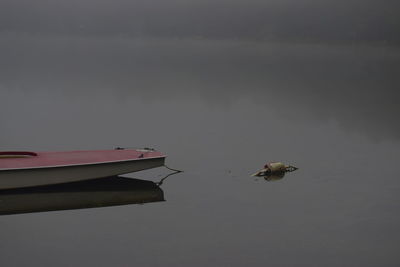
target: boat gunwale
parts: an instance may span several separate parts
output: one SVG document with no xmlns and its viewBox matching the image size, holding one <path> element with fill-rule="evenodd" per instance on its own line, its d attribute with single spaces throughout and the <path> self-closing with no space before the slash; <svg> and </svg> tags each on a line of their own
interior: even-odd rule
<svg viewBox="0 0 400 267">
<path fill-rule="evenodd" d="M 137 158 L 133 159 L 121 160 L 108 161 L 98 162 L 85 163 L 79 164 L 73 164 L 59 165 L 41 166 L 33 167 L 13 168 L 1 169 L 0 167 L 0 172 L 5 171 L 31 170 L 40 169 L 60 168 L 63 167 L 74 167 L 92 165 L 96 165 L 112 163 L 121 163 L 131 161 L 136 161 L 154 159 L 158 159 L 165 158 L 168 156 L 166 155 L 162 155 L 164 156 L 151 157 Z"/>
<path fill-rule="evenodd" d="M 0 157 L 5 157 L 6 159 L 9 155 L 11 157 L 14 156 L 20 156 L 31 157 L 35 157 L 39 155 L 35 152 L 27 151 L 0 151 Z"/>
</svg>

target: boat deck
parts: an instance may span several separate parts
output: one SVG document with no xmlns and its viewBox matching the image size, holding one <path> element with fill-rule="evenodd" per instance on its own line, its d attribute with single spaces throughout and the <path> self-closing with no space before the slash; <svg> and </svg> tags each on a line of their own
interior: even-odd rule
<svg viewBox="0 0 400 267">
<path fill-rule="evenodd" d="M 65 166 L 77 165 L 96 164 L 116 162 L 138 160 L 154 158 L 164 158 L 165 156 L 161 152 L 149 150 L 119 149 L 114 150 L 79 151 L 57 152 L 0 152 L 0 170 L 24 169 Z"/>
</svg>

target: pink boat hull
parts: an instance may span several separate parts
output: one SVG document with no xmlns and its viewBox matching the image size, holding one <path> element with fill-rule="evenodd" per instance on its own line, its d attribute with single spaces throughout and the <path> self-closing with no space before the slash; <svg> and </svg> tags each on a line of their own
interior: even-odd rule
<svg viewBox="0 0 400 267">
<path fill-rule="evenodd" d="M 166 156 L 159 152 L 150 150 L 140 150 L 124 149 L 122 150 L 80 151 L 58 152 L 4 152 L 0 153 L 0 189 L 5 189 L 36 186 L 80 181 L 112 176 L 134 172 L 163 166 L 165 161 Z M 34 153 L 32 154 L 12 154 L 14 153 Z"/>
</svg>

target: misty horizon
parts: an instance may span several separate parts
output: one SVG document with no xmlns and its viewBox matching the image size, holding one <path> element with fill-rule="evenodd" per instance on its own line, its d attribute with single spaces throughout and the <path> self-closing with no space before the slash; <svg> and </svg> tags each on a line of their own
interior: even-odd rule
<svg viewBox="0 0 400 267">
<path fill-rule="evenodd" d="M 103 1 L 34 1 L 19 1 L 19 5 L 13 1 L 5 0 L 0 3 L 0 33 L 29 33 L 51 35 L 87 36 L 123 36 L 141 38 L 178 38 L 247 40 L 322 43 L 370 43 L 399 45 L 400 37 L 398 30 L 400 23 L 398 12 L 400 5 L 397 1 L 363 1 L 359 0 L 345 1 L 272 1 L 193 1 L 189 2 L 179 1 L 128 1 L 120 0 L 111 2 Z"/>
</svg>

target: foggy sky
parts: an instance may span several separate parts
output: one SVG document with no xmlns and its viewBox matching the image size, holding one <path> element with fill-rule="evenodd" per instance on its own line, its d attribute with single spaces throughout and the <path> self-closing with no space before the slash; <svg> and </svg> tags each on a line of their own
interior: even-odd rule
<svg viewBox="0 0 400 267">
<path fill-rule="evenodd" d="M 150 98 L 174 97 L 181 94 L 194 94 L 221 105 L 242 97 L 249 97 L 259 104 L 274 106 L 278 113 L 296 117 L 303 111 L 301 117 L 316 118 L 324 121 L 335 120 L 345 128 L 356 130 L 377 138 L 400 137 L 400 129 L 397 122 L 400 58 L 398 48 L 386 44 L 397 44 L 399 40 L 399 5 L 397 1 L 305 1 L 256 1 L 132 1 L 59 1 L 15 1 L 5 0 L 0 2 L 0 90 L 59 90 L 63 92 L 84 92 L 91 94 L 101 91 L 113 91 L 114 95 L 131 96 L 146 95 Z M 287 109 L 285 104 L 289 104 L 292 109 Z"/>
<path fill-rule="evenodd" d="M 266 1 L 253 0 L 249 1 L 229 1 L 225 0 L 213 1 L 163 1 L 159 0 L 151 1 L 127 1 L 123 0 L 111 1 L 97 1 L 85 0 L 63 1 L 59 0 L 53 1 L 22 1 L 2 0 L 0 4 L 0 32 L 20 32 L 42 34 L 91 35 L 117 35 L 139 37 L 158 37 L 224 39 L 276 40 L 308 42 L 365 42 L 398 44 L 400 40 L 399 28 L 400 24 L 400 5 L 398 1 L 392 0 L 379 1 L 373 0 L 364 1 L 360 0 L 340 1 L 333 0 L 317 1 L 304 0 Z"/>
</svg>

